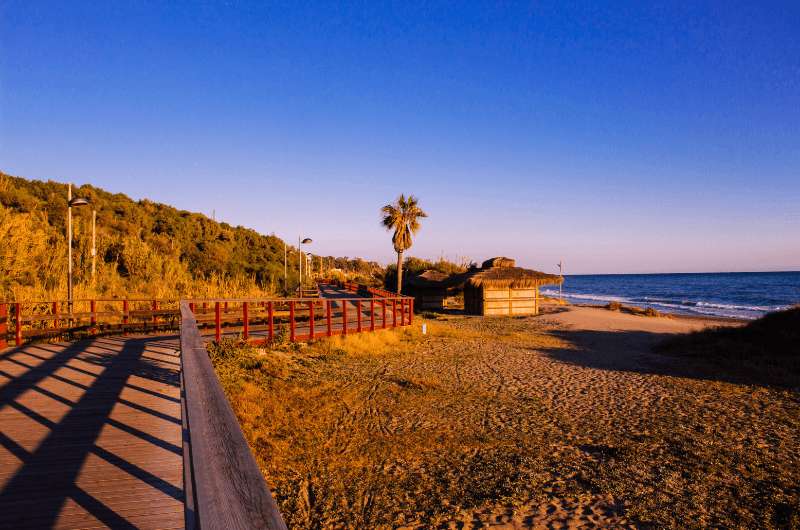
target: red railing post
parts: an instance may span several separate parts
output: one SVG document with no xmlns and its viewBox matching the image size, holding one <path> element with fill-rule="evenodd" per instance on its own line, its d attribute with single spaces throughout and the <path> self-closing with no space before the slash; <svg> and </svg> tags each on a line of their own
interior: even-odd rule
<svg viewBox="0 0 800 530">
<path fill-rule="evenodd" d="M 332 316 L 331 314 L 332 304 L 330 300 L 326 300 L 326 309 L 327 331 L 327 336 L 330 337 L 332 336 Z"/>
<path fill-rule="evenodd" d="M 92 333 L 96 333 L 95 327 L 97 323 L 96 310 L 96 300 L 92 299 L 91 301 L 90 299 L 90 311 L 91 315 L 90 320 L 90 324 L 92 329 Z"/>
<path fill-rule="evenodd" d="M 7 348 L 7 317 L 8 319 L 7 305 L 4 303 L 0 303 L 0 349 Z"/>
<path fill-rule="evenodd" d="M 381 299 L 382 313 L 382 328 L 385 329 L 387 328 L 386 315 L 386 303 L 385 299 Z"/>
<path fill-rule="evenodd" d="M 374 299 L 370 299 L 370 328 L 369 326 L 370 331 L 374 331 L 375 330 L 374 313 Z"/>
<path fill-rule="evenodd" d="M 410 299 L 409 300 L 409 311 L 408 324 L 411 325 L 413 321 L 414 303 L 414 299 L 412 298 Z"/>
<path fill-rule="evenodd" d="M 308 301 L 309 317 L 309 336 L 310 340 L 313 340 L 315 336 L 314 315 L 314 301 Z"/>
<path fill-rule="evenodd" d="M 224 303 L 224 313 L 228 313 L 228 303 L 226 300 Z"/>
<path fill-rule="evenodd" d="M 397 299 L 393 297 L 392 302 L 392 317 L 393 321 L 392 323 L 392 327 L 397 327 Z"/>
<path fill-rule="evenodd" d="M 57 329 L 59 326 L 59 319 L 58 317 L 59 313 L 59 309 L 58 302 L 55 300 L 52 304 L 53 324 L 53 328 Z"/>
<path fill-rule="evenodd" d="M 249 338 L 249 320 L 248 303 L 244 301 L 242 306 L 243 314 L 243 338 L 246 342 Z"/>
<path fill-rule="evenodd" d="M 191 312 L 194 313 L 195 313 L 195 303 L 193 302 L 189 302 L 189 307 Z"/>
<path fill-rule="evenodd" d="M 362 332 L 362 303 L 360 300 L 356 302 L 357 314 L 357 332 L 360 333 Z"/>
<path fill-rule="evenodd" d="M 16 319 L 15 334 L 15 342 L 16 346 L 22 346 L 22 324 L 21 303 L 15 303 L 15 315 Z"/>
<path fill-rule="evenodd" d="M 273 303 L 271 300 L 268 304 L 268 333 L 269 341 L 272 342 L 274 338 L 274 314 Z"/>
<path fill-rule="evenodd" d="M 157 317 L 155 313 L 158 309 L 158 303 L 155 299 L 152 302 L 152 309 L 153 313 L 152 317 L 152 321 L 154 328 L 157 324 Z"/>
<path fill-rule="evenodd" d="M 221 324 L 220 303 L 215 301 L 215 339 L 218 343 L 221 339 Z"/>
<path fill-rule="evenodd" d="M 404 324 L 404 318 L 405 300 L 401 298 L 397 301 L 399 301 L 400 325 L 401 326 L 405 325 Z"/>
<path fill-rule="evenodd" d="M 345 335 L 347 334 L 347 302 L 346 300 L 342 300 L 342 334 Z"/>
<path fill-rule="evenodd" d="M 290 341 L 295 342 L 295 302 L 290 300 L 289 304 L 290 316 L 289 321 L 290 319 Z"/>
<path fill-rule="evenodd" d="M 127 326 L 129 322 L 129 303 L 126 298 L 123 302 L 123 315 L 122 319 L 123 329 L 123 334 L 127 334 Z"/>
</svg>

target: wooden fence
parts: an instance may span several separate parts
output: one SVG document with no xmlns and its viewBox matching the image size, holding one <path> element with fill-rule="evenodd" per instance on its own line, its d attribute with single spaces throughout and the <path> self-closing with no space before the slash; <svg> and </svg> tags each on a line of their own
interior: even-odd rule
<svg viewBox="0 0 800 530">
<path fill-rule="evenodd" d="M 347 291 L 364 295 L 365 296 L 373 296 L 387 298 L 393 298 L 398 297 L 398 294 L 393 292 L 378 288 L 352 282 L 343 282 L 336 280 L 330 280 L 329 283 Z"/>
<path fill-rule="evenodd" d="M 199 328 L 205 331 L 213 330 L 214 340 L 220 340 L 224 334 L 235 335 L 254 343 L 268 343 L 278 341 L 306 341 L 343 334 L 364 332 L 409 325 L 413 319 L 413 299 L 386 291 L 357 284 L 341 284 L 340 288 L 358 296 L 329 298 L 215 299 L 194 299 L 186 300 Z M 145 333 L 178 329 L 181 321 L 180 303 L 176 300 L 146 300 L 98 299 L 94 300 L 74 300 L 71 313 L 67 301 L 31 302 L 0 302 L 0 349 L 12 343 L 18 346 L 28 341 L 52 338 L 75 338 L 108 334 Z"/>
<path fill-rule="evenodd" d="M 28 341 L 59 337 L 78 338 L 84 336 L 116 333 L 145 332 L 173 329 L 177 329 L 180 315 L 178 300 L 126 299 L 81 299 L 73 300 L 71 311 L 69 301 L 0 302 L 0 349 L 12 342 L 18 346 Z"/>
</svg>

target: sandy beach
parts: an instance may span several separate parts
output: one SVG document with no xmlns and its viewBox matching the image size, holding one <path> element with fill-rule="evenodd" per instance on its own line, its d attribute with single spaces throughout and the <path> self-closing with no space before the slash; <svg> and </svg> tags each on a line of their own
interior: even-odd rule
<svg viewBox="0 0 800 530">
<path fill-rule="evenodd" d="M 291 527 L 512 528 L 580 528 L 593 526 L 699 528 L 714 526 L 771 528 L 797 525 L 800 475 L 800 404 L 794 391 L 737 383 L 696 371 L 681 359 L 652 353 L 652 346 L 666 337 L 722 323 L 717 320 L 674 317 L 646 317 L 588 307 L 554 307 L 537 317 L 505 318 L 446 317 L 426 322 L 430 334 L 421 337 L 419 328 L 325 342 L 294 351 L 244 353 L 259 359 L 258 369 L 228 377 L 226 385 L 242 426 Z"/>
</svg>

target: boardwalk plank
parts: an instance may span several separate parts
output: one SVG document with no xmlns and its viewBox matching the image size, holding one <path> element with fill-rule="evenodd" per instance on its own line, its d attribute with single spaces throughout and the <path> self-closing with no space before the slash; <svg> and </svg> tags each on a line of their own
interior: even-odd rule
<svg viewBox="0 0 800 530">
<path fill-rule="evenodd" d="M 72 343 L 30 345 L 0 352 L 0 487 L 0 528 L 101 528 L 110 526 L 122 528 L 184 528 L 183 475 L 178 343 L 175 337 L 132 336 L 123 338 L 103 338 Z"/>
</svg>

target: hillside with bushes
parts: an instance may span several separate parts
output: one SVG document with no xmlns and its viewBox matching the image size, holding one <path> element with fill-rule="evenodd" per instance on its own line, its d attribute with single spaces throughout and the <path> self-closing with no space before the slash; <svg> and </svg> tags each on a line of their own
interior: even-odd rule
<svg viewBox="0 0 800 530">
<path fill-rule="evenodd" d="M 145 199 L 139 201 L 89 185 L 73 186 L 73 196 L 89 198 L 92 206 L 73 208 L 75 298 L 138 296 L 166 298 L 185 296 L 250 296 L 283 293 L 297 285 L 297 248 L 289 247 L 289 278 L 284 287 L 284 241 L 274 235 L 263 235 L 251 229 L 215 221 L 202 214 L 181 210 Z M 0 299 L 31 300 L 65 298 L 67 278 L 67 184 L 31 180 L 0 173 Z M 336 267 L 340 274 L 366 278 L 383 276 L 380 264 L 359 259 L 327 257 L 322 260 L 327 268 Z M 92 208 L 97 211 L 96 276 L 91 278 Z M 320 259 L 315 255 L 314 269 L 318 270 Z"/>
</svg>

